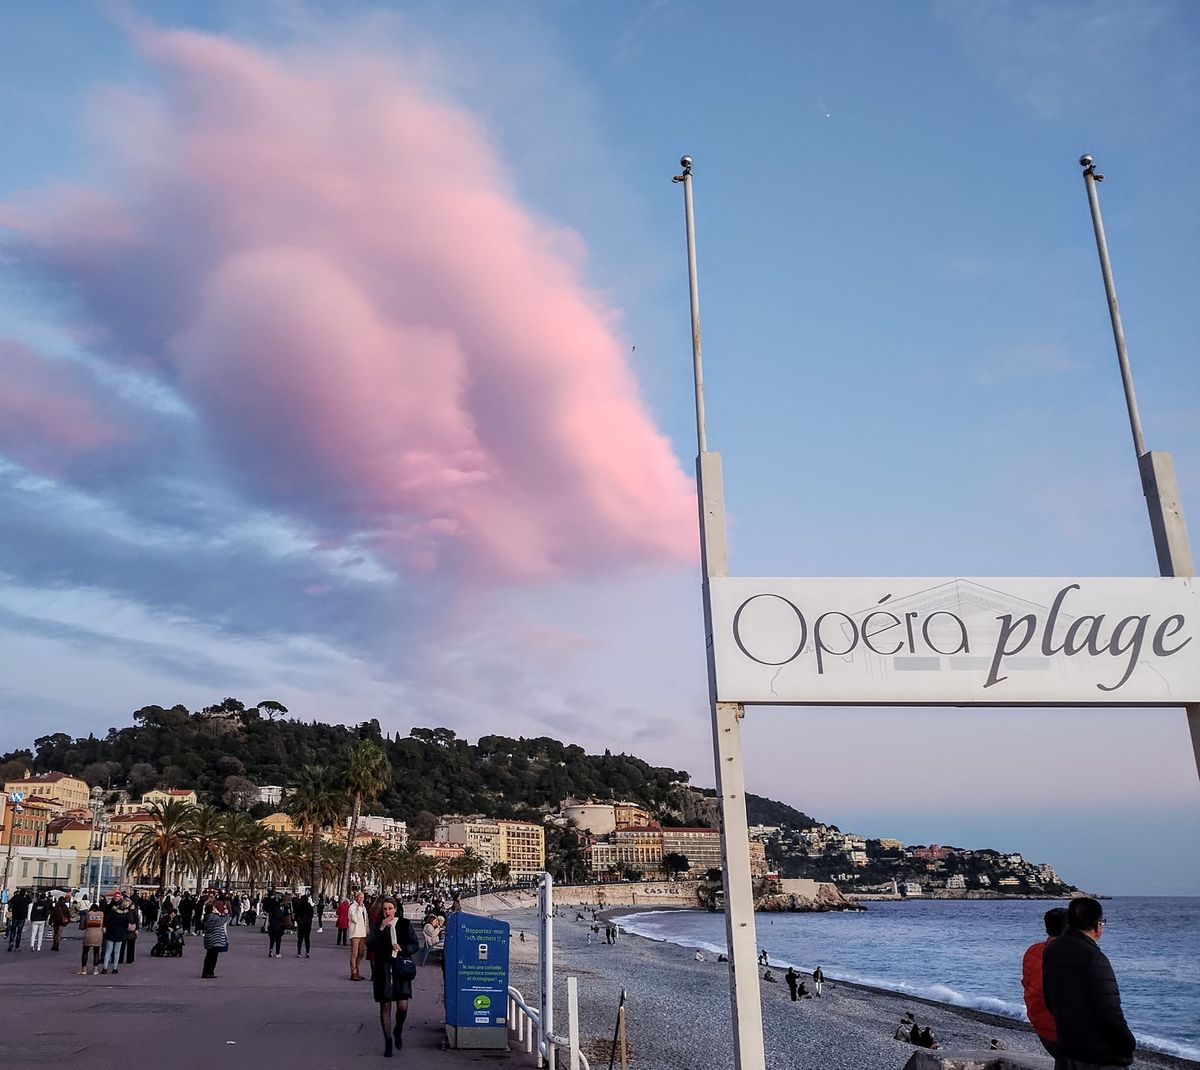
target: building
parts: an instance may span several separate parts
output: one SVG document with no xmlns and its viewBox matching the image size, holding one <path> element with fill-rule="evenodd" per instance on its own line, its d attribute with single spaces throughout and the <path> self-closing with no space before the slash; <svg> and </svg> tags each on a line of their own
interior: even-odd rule
<svg viewBox="0 0 1200 1070">
<path fill-rule="evenodd" d="M 760 879 L 766 877 L 769 871 L 766 856 L 765 843 L 757 839 L 752 839 L 749 844 L 751 877 Z"/>
<path fill-rule="evenodd" d="M 388 849 L 398 850 L 407 846 L 407 827 L 405 822 L 384 816 L 361 815 L 358 822 L 356 839 L 365 833 L 370 837 L 380 840 Z M 348 817 L 346 826 L 348 831 L 350 819 Z"/>
<path fill-rule="evenodd" d="M 0 832 L 0 845 L 6 847 L 11 843 L 15 846 L 47 846 L 49 824 L 60 810 L 59 801 L 53 797 L 33 796 L 18 804 L 10 803 L 6 794 L 0 805 L 0 818 L 4 822 Z"/>
<path fill-rule="evenodd" d="M 515 880 L 535 880 L 545 869 L 545 835 L 543 826 L 537 823 L 512 820 L 498 820 L 497 824 L 499 834 L 498 861 L 508 865 L 510 877 Z"/>
<path fill-rule="evenodd" d="M 657 874 L 662 870 L 663 848 L 663 830 L 656 826 L 646 826 L 619 829 L 613 833 L 612 840 L 615 850 L 615 861 L 618 866 L 643 872 Z"/>
<path fill-rule="evenodd" d="M 467 849 L 465 844 L 436 841 L 417 841 L 418 852 L 422 855 L 434 858 L 440 862 L 464 856 Z"/>
<path fill-rule="evenodd" d="M 589 870 L 593 879 L 602 879 L 612 873 L 617 864 L 617 853 L 615 844 L 607 841 L 598 841 L 590 844 L 585 850 L 585 856 L 588 861 Z"/>
<path fill-rule="evenodd" d="M 24 777 L 5 782 L 4 791 L 5 796 L 13 792 L 24 792 L 25 801 L 36 798 L 51 802 L 54 807 L 54 813 L 59 814 L 71 809 L 88 807 L 90 795 L 87 783 L 80 778 L 59 772 L 51 772 L 35 775 L 26 770 Z"/>
<path fill-rule="evenodd" d="M 965 877 L 961 874 L 953 874 L 947 878 L 946 887 L 949 890 L 965 890 L 966 886 L 966 882 Z"/>
<path fill-rule="evenodd" d="M 193 806 L 198 805 L 198 798 L 196 792 L 190 789 L 156 789 L 144 793 L 141 802 L 144 807 L 154 804 L 162 806 L 171 801 L 184 803 Z"/>
<path fill-rule="evenodd" d="M 584 802 L 568 800 L 559 813 L 564 819 L 573 822 L 577 828 L 595 836 L 603 836 L 609 834 L 616 830 L 615 810 L 613 804 L 591 800 Z"/>
<path fill-rule="evenodd" d="M 613 805 L 614 812 L 615 830 L 645 827 L 652 823 L 651 815 L 648 811 L 634 803 L 628 802 L 618 802 Z"/>
<path fill-rule="evenodd" d="M 901 893 L 905 898 L 924 896 L 924 891 L 920 883 L 914 882 L 905 882 L 901 887 Z"/>
<path fill-rule="evenodd" d="M 780 827 L 760 824 L 748 827 L 748 834 L 751 840 L 763 840 L 776 837 L 780 834 Z"/>
<path fill-rule="evenodd" d="M 288 814 L 281 812 L 277 812 L 260 819 L 257 823 L 274 833 L 280 833 L 294 837 L 302 837 L 304 833 Z"/>
<path fill-rule="evenodd" d="M 11 894 L 21 888 L 36 890 L 40 888 L 74 888 L 76 880 L 79 876 L 79 863 L 75 851 L 45 845 L 39 846 L 15 846 L 10 854 L 6 853 L 0 864 L 0 874 L 7 868 L 7 880 L 5 887 Z"/>
<path fill-rule="evenodd" d="M 284 788 L 280 785 L 263 785 L 257 789 L 257 803 L 275 806 L 280 804 L 284 795 Z"/>
<path fill-rule="evenodd" d="M 461 844 L 468 848 L 488 866 L 500 861 L 500 827 L 497 821 L 481 818 L 443 821 L 436 826 L 434 832 L 434 842 Z"/>
<path fill-rule="evenodd" d="M 722 867 L 720 836 L 719 830 L 708 828 L 663 828 L 661 832 L 662 836 L 662 852 L 664 856 L 671 853 L 680 853 L 689 859 L 691 875 L 700 877 L 709 869 Z"/>
</svg>

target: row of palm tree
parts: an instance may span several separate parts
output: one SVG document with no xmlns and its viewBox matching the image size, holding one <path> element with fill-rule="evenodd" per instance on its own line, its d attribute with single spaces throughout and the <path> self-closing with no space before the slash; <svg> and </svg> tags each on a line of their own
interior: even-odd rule
<svg viewBox="0 0 1200 1070">
<path fill-rule="evenodd" d="M 133 829 L 126 846 L 126 864 L 129 874 L 156 874 L 160 892 L 169 884 L 180 886 L 182 875 L 194 875 L 197 892 L 211 884 L 237 884 L 282 886 L 305 881 L 314 891 L 338 885 L 339 894 L 356 882 L 362 887 L 417 888 L 431 884 L 441 876 L 453 882 L 469 882 L 485 869 L 486 863 L 473 852 L 443 861 L 421 853 L 415 844 L 397 851 L 374 839 L 342 847 L 321 837 L 323 830 L 341 822 L 339 818 L 321 823 L 316 801 L 329 799 L 321 773 L 313 772 L 297 790 L 297 795 L 308 800 L 304 814 L 295 813 L 295 819 L 306 835 L 303 839 L 270 830 L 243 812 L 223 812 L 209 806 L 195 806 L 174 800 L 148 807 L 150 820 Z M 489 874 L 495 881 L 507 880 L 507 866 L 501 863 L 492 866 Z"/>
</svg>

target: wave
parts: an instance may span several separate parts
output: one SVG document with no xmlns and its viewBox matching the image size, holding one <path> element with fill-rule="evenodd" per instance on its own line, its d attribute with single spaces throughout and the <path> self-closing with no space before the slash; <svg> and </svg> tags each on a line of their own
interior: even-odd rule
<svg viewBox="0 0 1200 1070">
<path fill-rule="evenodd" d="M 1200 1061 L 1200 1048 L 1167 1039 L 1145 1034 L 1136 1036 L 1139 1048 L 1143 1048 L 1189 1060 Z"/>
</svg>

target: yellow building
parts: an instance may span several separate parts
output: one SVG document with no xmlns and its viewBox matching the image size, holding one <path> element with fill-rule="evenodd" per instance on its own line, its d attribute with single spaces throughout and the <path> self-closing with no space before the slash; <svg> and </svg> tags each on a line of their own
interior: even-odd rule
<svg viewBox="0 0 1200 1070">
<path fill-rule="evenodd" d="M 34 775 L 27 770 L 24 777 L 7 781 L 4 786 L 5 796 L 15 791 L 23 792 L 27 800 L 38 799 L 50 803 L 56 814 L 78 808 L 87 808 L 89 804 L 89 788 L 84 780 L 61 772 L 52 772 Z"/>
<path fill-rule="evenodd" d="M 512 879 L 530 879 L 538 877 L 545 869 L 545 834 L 542 825 L 531 822 L 511 820 L 498 820 L 497 824 L 499 829 L 499 842 L 498 861 L 508 865 Z"/>
<path fill-rule="evenodd" d="M 183 789 L 153 789 L 144 793 L 141 802 L 142 807 L 154 804 L 162 806 L 171 801 L 183 803 L 194 806 L 198 805 L 198 798 L 195 790 Z"/>
<path fill-rule="evenodd" d="M 677 853 L 683 855 L 689 860 L 691 876 L 702 876 L 710 868 L 722 868 L 722 861 L 719 829 L 688 827 L 681 828 L 662 828 L 662 854 Z"/>
<path fill-rule="evenodd" d="M 618 802 L 613 805 L 615 829 L 619 830 L 630 828 L 645 828 L 651 824 L 651 816 L 648 811 L 634 803 L 628 802 Z"/>
<path fill-rule="evenodd" d="M 488 866 L 503 860 L 500 852 L 501 834 L 498 822 L 487 819 L 457 820 L 440 822 L 434 829 L 434 841 L 440 843 L 456 843 L 465 845 Z"/>
<path fill-rule="evenodd" d="M 639 870 L 644 873 L 656 873 L 661 870 L 664 851 L 663 844 L 663 830 L 655 826 L 618 829 L 612 836 L 617 863 L 626 868 Z"/>
<path fill-rule="evenodd" d="M 288 814 L 281 812 L 277 812 L 260 819 L 257 823 L 274 833 L 281 833 L 295 837 L 301 837 L 305 835 Z"/>
</svg>

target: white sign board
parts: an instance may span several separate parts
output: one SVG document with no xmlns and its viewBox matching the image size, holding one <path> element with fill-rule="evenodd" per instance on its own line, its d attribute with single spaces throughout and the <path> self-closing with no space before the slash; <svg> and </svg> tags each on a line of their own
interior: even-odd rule
<svg viewBox="0 0 1200 1070">
<path fill-rule="evenodd" d="M 1200 587 L 1190 578 L 744 578 L 710 578 L 717 701 L 753 704 L 862 705 L 1171 705 L 1200 701 Z"/>
</svg>

